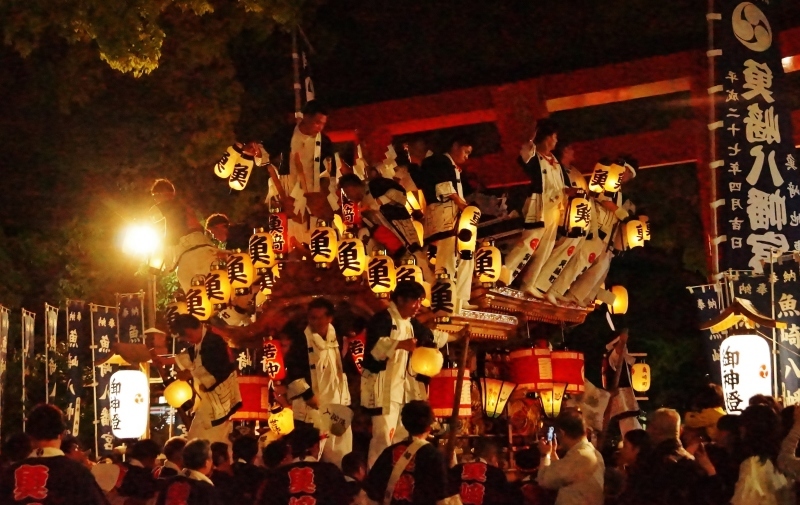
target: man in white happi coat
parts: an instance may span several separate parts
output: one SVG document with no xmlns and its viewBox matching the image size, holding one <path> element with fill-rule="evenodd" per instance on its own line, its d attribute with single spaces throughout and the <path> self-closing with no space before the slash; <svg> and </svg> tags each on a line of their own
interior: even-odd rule
<svg viewBox="0 0 800 505">
<path fill-rule="evenodd" d="M 372 416 L 372 434 L 367 461 L 371 467 L 383 450 L 396 441 L 404 440 L 408 435 L 400 420 L 400 413 L 403 405 L 412 400 L 427 400 L 427 393 L 423 377 L 419 377 L 410 369 L 410 355 L 417 347 L 422 345 L 440 347 L 447 343 L 447 334 L 440 332 L 432 332 L 413 319 L 425 295 L 425 288 L 417 282 L 400 282 L 391 296 L 391 303 L 386 310 L 376 313 L 368 323 L 361 389 L 361 404 Z"/>
<path fill-rule="evenodd" d="M 286 366 L 289 373 L 288 399 L 292 400 L 293 415 L 296 421 L 315 425 L 320 429 L 324 428 L 320 412 L 333 405 L 349 406 L 351 401 L 347 379 L 343 369 L 340 348 L 333 324 L 334 306 L 330 301 L 324 298 L 317 298 L 310 303 L 308 309 L 308 324 L 300 341 L 303 346 L 293 350 L 292 366 Z M 352 451 L 352 429 L 348 426 L 344 433 L 338 436 L 328 433 L 322 449 L 322 460 L 341 466 L 341 458 Z"/>
<path fill-rule="evenodd" d="M 525 220 L 521 239 L 506 257 L 500 280 L 504 284 L 509 285 L 527 267 L 521 288 L 528 294 L 540 298 L 533 285 L 554 247 L 561 214 L 566 204 L 566 195 L 564 190 L 568 177 L 553 153 L 558 141 L 558 127 L 552 120 L 541 120 L 538 125 L 534 139 L 522 147 L 518 161 L 530 178 L 531 182 L 529 202 L 524 210 Z"/>
</svg>

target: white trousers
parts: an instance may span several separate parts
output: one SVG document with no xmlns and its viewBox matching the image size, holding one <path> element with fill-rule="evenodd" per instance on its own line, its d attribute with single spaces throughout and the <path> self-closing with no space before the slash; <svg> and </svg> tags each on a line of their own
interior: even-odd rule
<svg viewBox="0 0 800 505">
<path fill-rule="evenodd" d="M 350 426 L 341 436 L 335 436 L 328 433 L 322 449 L 322 460 L 334 464 L 341 469 L 341 461 L 344 456 L 352 451 L 352 430 Z"/>
<path fill-rule="evenodd" d="M 602 253 L 594 264 L 582 274 L 578 278 L 569 289 L 569 293 L 573 295 L 582 306 L 586 306 L 593 302 L 597 294 L 609 271 L 611 261 L 614 256 L 613 251 L 607 250 Z"/>
<path fill-rule="evenodd" d="M 549 290 L 557 295 L 562 296 L 568 291 L 575 280 L 598 260 L 607 245 L 605 241 L 596 236 L 589 240 L 585 240 L 568 262 Z"/>
<path fill-rule="evenodd" d="M 368 455 L 368 465 L 370 469 L 383 451 L 391 445 L 395 441 L 400 441 L 408 438 L 408 433 L 401 423 L 400 416 L 400 412 L 403 405 L 397 402 L 391 402 L 388 414 L 375 416 L 372 417 L 372 437 L 370 443 Z"/>
<path fill-rule="evenodd" d="M 562 237 L 557 240 L 549 257 L 543 266 L 537 278 L 532 282 L 539 295 L 544 295 L 561 275 L 572 258 L 577 255 L 585 242 L 585 237 L 569 238 L 571 237 Z M 523 283 L 527 285 L 530 281 L 526 272 L 523 276 Z"/>
<path fill-rule="evenodd" d="M 456 251 L 457 237 L 448 237 L 437 242 L 436 267 L 437 272 L 443 268 L 455 284 L 454 305 L 458 310 L 461 301 L 469 301 L 474 267 L 474 259 L 470 260 L 457 259 L 458 252 Z"/>
<path fill-rule="evenodd" d="M 200 232 L 194 232 L 181 238 L 178 245 L 174 249 L 176 255 L 175 259 L 177 262 L 177 277 L 181 288 L 186 294 L 191 287 L 191 281 L 194 276 L 199 275 L 206 275 L 210 270 L 211 263 L 215 260 L 219 251 L 213 244 L 210 239 Z"/>
<path fill-rule="evenodd" d="M 229 437 L 232 431 L 233 423 L 229 420 L 217 426 L 211 426 L 210 403 L 201 401 L 201 404 L 196 413 L 187 434 L 187 440 L 198 438 L 207 440 L 211 443 L 218 442 L 222 442 L 230 446 L 231 444 Z M 203 407 L 204 403 L 208 405 L 208 409 Z"/>
</svg>

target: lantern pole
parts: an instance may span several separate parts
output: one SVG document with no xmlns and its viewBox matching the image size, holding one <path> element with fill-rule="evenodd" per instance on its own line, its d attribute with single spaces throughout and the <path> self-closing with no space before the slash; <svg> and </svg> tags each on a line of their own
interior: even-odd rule
<svg viewBox="0 0 800 505">
<path fill-rule="evenodd" d="M 448 422 L 450 426 L 446 447 L 446 460 L 449 465 L 453 458 L 455 449 L 456 439 L 456 429 L 458 421 L 463 384 L 469 349 L 470 338 L 469 325 L 462 329 L 465 333 L 463 342 L 464 346 L 460 359 L 455 388 L 453 411 Z"/>
</svg>

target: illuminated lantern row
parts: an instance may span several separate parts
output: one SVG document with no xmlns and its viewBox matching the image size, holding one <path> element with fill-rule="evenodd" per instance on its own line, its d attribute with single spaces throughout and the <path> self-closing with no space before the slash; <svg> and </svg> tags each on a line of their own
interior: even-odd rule
<svg viewBox="0 0 800 505">
<path fill-rule="evenodd" d="M 211 265 L 211 269 L 209 273 L 205 278 L 205 282 L 206 294 L 213 305 L 215 310 L 223 310 L 228 303 L 231 297 L 232 290 L 225 262 L 221 260 L 215 260 Z"/>
<path fill-rule="evenodd" d="M 568 237 L 575 238 L 585 236 L 590 225 L 592 204 L 583 190 L 578 190 L 578 194 L 570 198 L 568 204 L 568 210 L 565 215 L 564 229 Z"/>
<path fill-rule="evenodd" d="M 432 377 L 437 376 L 442 369 L 444 358 L 442 354 L 438 349 L 426 347 L 417 347 L 412 353 L 409 361 L 412 371 L 417 374 Z"/>
<path fill-rule="evenodd" d="M 650 366 L 645 363 L 635 363 L 631 368 L 631 384 L 633 389 L 638 392 L 646 392 L 650 389 L 651 379 Z"/>
<path fill-rule="evenodd" d="M 645 224 L 637 219 L 624 222 L 624 234 L 625 244 L 627 249 L 632 249 L 636 247 L 642 247 L 645 242 L 646 227 Z"/>
<path fill-rule="evenodd" d="M 229 256 L 227 265 L 229 278 L 232 289 L 236 290 L 250 287 L 253 283 L 255 275 L 252 261 L 248 253 L 243 252 L 237 248 L 234 253 Z"/>
<path fill-rule="evenodd" d="M 625 287 L 617 285 L 611 287 L 610 291 L 615 297 L 614 302 L 609 307 L 609 312 L 614 315 L 621 315 L 627 313 L 629 301 L 628 297 L 628 293 Z"/>
<path fill-rule="evenodd" d="M 496 418 L 502 415 L 508 400 L 516 388 L 517 384 L 499 379 L 485 377 L 480 379 L 480 384 L 482 399 L 483 410 L 486 415 L 491 418 Z"/>
<path fill-rule="evenodd" d="M 360 239 L 356 238 L 350 233 L 344 233 L 342 240 L 338 243 L 338 252 L 337 259 L 339 267 L 346 280 L 351 282 L 358 280 L 366 269 L 366 252 L 363 243 Z"/>
<path fill-rule="evenodd" d="M 534 391 L 538 393 L 545 414 L 550 417 L 556 417 L 560 412 L 565 393 L 577 394 L 583 392 L 585 387 L 584 368 L 584 353 L 569 351 L 551 351 L 545 348 L 534 348 L 517 350 L 510 353 L 511 364 L 510 368 L 512 381 L 517 383 L 520 388 L 527 391 Z"/>
<path fill-rule="evenodd" d="M 495 246 L 493 241 L 487 241 L 482 243 L 475 254 L 475 275 L 480 283 L 485 287 L 491 287 L 499 278 L 502 265 L 502 260 L 500 250 Z"/>
<path fill-rule="evenodd" d="M 721 342 L 719 350 L 723 394 L 727 413 L 739 415 L 746 408 L 751 397 L 761 394 L 768 396 L 772 396 L 772 359 L 770 346 L 765 338 L 757 334 L 748 334 L 732 335 Z"/>
<path fill-rule="evenodd" d="M 453 413 L 453 409 L 455 401 L 455 389 L 457 384 L 458 368 L 444 368 L 436 375 L 431 377 L 429 385 L 428 401 L 433 411 L 434 416 L 438 418 L 449 418 Z M 469 371 L 470 370 L 466 369 L 462 381 L 462 386 L 457 416 L 463 418 L 471 417 L 472 412 L 471 407 L 471 385 Z"/>
<path fill-rule="evenodd" d="M 276 264 L 275 252 L 273 248 L 273 241 L 272 234 L 264 228 L 255 228 L 252 236 L 250 237 L 248 249 L 254 268 L 270 268 Z"/>
<path fill-rule="evenodd" d="M 110 421 L 113 435 L 118 438 L 140 438 L 146 434 L 149 419 L 150 399 L 150 387 L 148 378 L 145 373 L 138 370 L 119 370 L 111 376 L 109 386 L 109 408 Z"/>
<path fill-rule="evenodd" d="M 481 212 L 477 207 L 471 206 L 467 206 L 461 213 L 458 224 L 457 235 L 457 249 L 461 259 L 466 260 L 472 259 L 475 251 L 477 235 L 477 226 L 481 216 Z"/>
<path fill-rule="evenodd" d="M 243 146 L 239 145 L 234 145 L 227 148 L 226 152 L 222 156 L 215 166 L 214 171 L 217 176 L 224 179 L 228 179 L 232 175 L 236 164 L 243 153 Z"/>
<path fill-rule="evenodd" d="M 246 186 L 252 173 L 254 164 L 254 157 L 251 155 L 243 153 L 239 158 L 234 165 L 233 170 L 229 178 L 229 187 L 234 190 L 240 191 L 244 189 Z"/>
<path fill-rule="evenodd" d="M 387 255 L 385 250 L 375 250 L 371 256 L 367 266 L 367 283 L 371 290 L 380 298 L 386 298 L 396 288 L 396 272 L 393 260 Z"/>
<path fill-rule="evenodd" d="M 589 180 L 589 190 L 594 193 L 617 192 L 621 186 L 623 176 L 626 170 L 624 166 L 617 163 L 612 163 L 606 160 L 602 160 L 595 165 Z"/>
<path fill-rule="evenodd" d="M 312 231 L 309 244 L 312 259 L 318 268 L 327 269 L 336 258 L 338 250 L 337 245 L 337 237 L 336 233 L 332 228 L 328 227 L 324 221 L 320 221 L 318 227 Z"/>
<path fill-rule="evenodd" d="M 207 321 L 214 313 L 213 306 L 207 295 L 205 284 L 205 276 L 198 275 L 191 279 L 191 286 L 186 295 L 187 312 L 201 321 Z"/>
</svg>

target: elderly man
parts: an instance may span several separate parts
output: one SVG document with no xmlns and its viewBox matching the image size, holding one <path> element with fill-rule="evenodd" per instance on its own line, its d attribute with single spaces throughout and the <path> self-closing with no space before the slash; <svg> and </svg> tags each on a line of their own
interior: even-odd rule
<svg viewBox="0 0 800 505">
<path fill-rule="evenodd" d="M 219 505 L 223 504 L 218 498 L 213 482 L 208 477 L 213 467 L 210 446 L 208 440 L 193 439 L 185 446 L 183 455 L 185 467 L 179 475 L 167 479 L 164 489 L 159 493 L 156 505 L 163 505 L 182 504 L 189 505 Z"/>
</svg>

